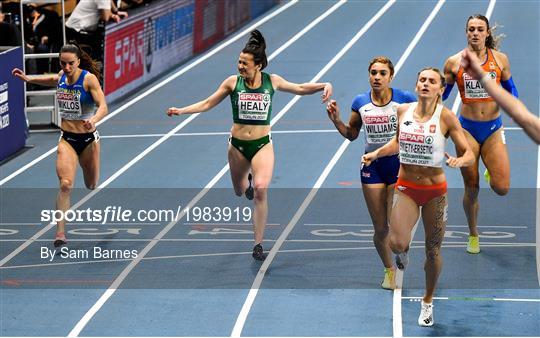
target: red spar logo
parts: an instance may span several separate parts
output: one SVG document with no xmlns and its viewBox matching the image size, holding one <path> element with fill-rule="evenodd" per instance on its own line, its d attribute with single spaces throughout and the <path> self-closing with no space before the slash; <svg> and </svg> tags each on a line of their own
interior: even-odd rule
<svg viewBox="0 0 540 338">
<path fill-rule="evenodd" d="M 407 133 L 401 132 L 400 135 L 400 140 L 417 143 L 424 143 L 425 139 L 424 135 L 420 135 Z"/>
</svg>

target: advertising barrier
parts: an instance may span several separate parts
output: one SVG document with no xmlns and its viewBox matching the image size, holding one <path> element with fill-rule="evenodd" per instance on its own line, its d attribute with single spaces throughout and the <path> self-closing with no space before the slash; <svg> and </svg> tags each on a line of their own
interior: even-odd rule
<svg viewBox="0 0 540 338">
<path fill-rule="evenodd" d="M 139 13 L 135 12 L 127 19 L 117 24 L 108 25 L 105 32 L 104 69 L 104 92 L 108 101 L 111 102 L 126 94 L 162 74 L 173 67 L 183 63 L 193 56 L 213 46 L 254 18 L 262 14 L 280 2 L 279 0 L 170 0 L 155 1 Z"/>
<path fill-rule="evenodd" d="M 117 25 L 107 26 L 105 35 L 104 76 L 104 92 L 108 101 L 112 101 L 124 94 L 136 88 L 174 66 L 184 61 L 192 55 L 194 0 L 182 0 L 178 1 L 166 1 L 158 3 L 159 5 L 131 17 Z"/>
<path fill-rule="evenodd" d="M 0 162 L 24 147 L 27 136 L 27 125 L 24 110 L 24 87 L 23 82 L 11 75 L 12 68 L 23 68 L 23 56 L 21 47 L 11 48 L 3 51 L 0 48 L 0 63 L 3 67 L 0 67 Z"/>
</svg>

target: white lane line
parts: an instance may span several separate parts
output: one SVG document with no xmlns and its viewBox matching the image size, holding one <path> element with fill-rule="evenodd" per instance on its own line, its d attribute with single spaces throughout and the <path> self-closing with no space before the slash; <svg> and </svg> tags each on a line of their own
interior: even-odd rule
<svg viewBox="0 0 540 338">
<path fill-rule="evenodd" d="M 193 208 L 219 180 L 229 169 L 228 163 L 222 169 L 207 185 L 204 189 L 199 192 L 188 204 L 182 211 L 177 219 L 171 222 L 139 253 L 138 257 L 131 262 L 118 276 L 114 281 L 109 288 L 87 312 L 75 326 L 68 335 L 68 337 L 77 337 L 87 324 L 105 303 L 111 297 L 122 282 L 134 268 L 159 241 L 179 220 L 183 218 L 187 210 Z M 298 101 L 298 96 L 296 96 L 271 120 L 271 127 L 292 107 L 294 103 Z M 345 2 L 340 1 L 315 20 L 320 23 L 319 18 L 328 16 Z M 296 40 L 308 31 L 304 29 L 295 35 L 292 39 Z M 279 54 L 273 53 L 268 59 L 269 61 Z M 316 77 L 309 82 L 316 82 L 320 77 Z"/>
<path fill-rule="evenodd" d="M 316 133 L 337 133 L 337 129 L 321 129 L 317 130 L 284 130 L 272 131 L 272 134 L 293 134 Z M 165 134 L 127 134 L 125 135 L 100 135 L 100 138 L 106 139 L 127 138 L 137 138 L 160 137 Z M 225 132 L 205 132 L 183 133 L 177 133 L 172 136 L 230 136 L 230 131 Z"/>
<path fill-rule="evenodd" d="M 287 226 L 281 234 L 276 242 L 273 246 L 258 272 L 236 321 L 231 334 L 231 337 L 240 337 L 246 320 L 257 294 L 267 270 L 272 261 L 294 227 L 304 213 L 311 202 L 315 197 L 317 192 L 333 167 L 346 149 L 348 144 L 343 143 L 325 168 L 315 184 Z"/>
<path fill-rule="evenodd" d="M 0 270 L 5 270 L 42 267 L 50 267 L 68 265 L 106 263 L 123 262 L 132 261 L 132 259 L 109 259 L 105 260 L 79 261 L 74 262 L 46 263 L 37 264 L 17 265 L 0 267 Z M 143 261 L 150 260 L 172 259 L 216 256 L 237 255 L 251 254 L 253 252 L 247 252 L 220 253 L 202 254 L 176 255 L 158 256 L 146 257 L 142 258 Z M 279 250 L 278 253 L 318 252 L 339 251 L 364 250 L 376 250 L 372 244 L 371 246 L 359 247 L 325 248 L 301 249 L 289 249 Z M 336 243 L 349 242 L 373 244 L 373 240 L 357 241 L 351 241 L 331 240 L 325 241 L 295 240 L 286 240 L 286 242 L 319 242 Z M 502 245 L 505 243 L 500 243 L 496 245 L 488 244 L 487 247 L 535 247 L 536 243 L 521 243 L 524 245 Z M 462 242 L 448 245 L 443 245 L 443 248 L 462 248 L 467 247 Z M 223 241 L 248 242 L 252 242 L 252 239 L 232 239 Z M 188 241 L 184 239 L 161 239 L 160 242 L 169 241 Z M 423 249 L 425 246 L 419 245 L 410 248 L 419 249 Z M 220 241 L 219 239 L 209 239 L 204 241 L 211 242 Z M 272 242 L 275 240 L 264 240 L 268 242 Z M 150 241 L 153 239 L 146 239 L 143 241 Z"/>
<path fill-rule="evenodd" d="M 164 243 L 169 242 L 250 242 L 253 240 L 247 238 L 243 239 L 235 238 L 236 239 L 226 238 L 163 238 L 159 239 L 151 238 L 121 239 L 106 239 L 102 238 L 84 239 L 81 238 L 77 239 L 70 239 L 70 242 L 85 242 L 89 243 L 94 242 L 106 243 L 123 242 L 143 242 L 156 241 Z M 370 244 L 374 242 L 371 239 L 367 240 L 329 239 L 288 239 L 284 242 L 293 243 L 366 243 Z M 490 242 L 485 244 L 486 247 L 508 247 L 512 248 L 525 247 L 536 247 L 536 243 L 510 242 Z M 449 242 L 443 245 L 443 247 L 451 248 L 466 247 L 466 245 L 461 241 L 459 242 Z M 411 248 L 422 248 L 423 241 L 411 241 Z M 27 239 L 5 239 L 0 241 L 0 243 L 19 242 L 25 241 Z M 50 239 L 39 239 L 34 242 L 50 242 Z M 266 242 L 274 242 L 277 240 L 269 239 L 265 239 Z M 2 266 L 0 269 L 9 268 L 12 266 Z M 370 235 L 365 237 L 371 237 L 371 233 Z"/>
<path fill-rule="evenodd" d="M 154 85 L 138 95 L 133 99 L 124 104 L 109 114 L 96 125 L 98 126 L 114 116 L 125 110 L 137 102 L 148 96 L 167 84 L 213 56 L 226 47 L 235 42 L 245 35 L 249 34 L 254 29 L 273 18 L 297 3 L 299 0 L 291 0 L 270 13 L 228 40 L 218 45 L 205 54 L 195 59 L 189 64 L 170 76 Z M 45 153 L 17 170 L 0 181 L 0 186 L 1 186 L 33 166 L 56 151 L 58 147 L 54 147 Z"/>
<path fill-rule="evenodd" d="M 99 192 L 103 188 L 113 181 L 154 149 L 180 130 L 199 115 L 199 114 L 192 114 L 177 126 L 148 147 L 120 169 L 116 173 L 111 176 L 96 189 L 90 192 L 70 208 L 70 210 L 75 210 Z M 27 241 L 17 248 L 7 256 L 0 260 L 0 267 L 4 265 L 38 238 L 55 226 L 52 224 L 48 224 Z M 256 27 L 284 10 L 282 7 L 281 9 L 260 20 L 237 35 L 233 39 L 229 40 L 222 46 L 211 52 L 215 54 L 227 45 L 237 40 L 242 36 L 250 32 Z M 205 60 L 204 58 L 197 60 L 166 80 L 172 81 L 175 75 L 179 76 L 199 63 Z M 162 82 L 148 91 L 142 96 L 147 95 L 155 88 L 159 88 L 167 82 Z M 274 53 L 268 59 L 269 61 L 279 54 Z M 228 169 L 228 165 L 222 169 L 223 175 Z M 293 38 L 295 41 L 299 38 L 300 34 L 296 34 Z M 332 12 L 330 11 L 322 15 L 327 16 Z M 301 31 L 302 35 L 306 33 L 305 29 Z M 286 4 L 285 9 L 292 5 Z M 287 42 L 289 47 L 291 44 Z"/>
<path fill-rule="evenodd" d="M 398 287 L 393 291 L 393 335 L 395 338 L 399 338 L 403 337 L 401 308 L 401 296 L 402 294 L 401 289 L 403 278 L 403 273 L 396 269 L 397 273 L 396 275 Z M 398 62 L 395 71 L 394 78 L 410 54 L 420 40 L 420 39 L 427 29 L 445 2 L 444 0 L 439 0 L 438 2 L 411 42 Z M 411 240 L 414 236 L 414 234 L 418 225 L 418 220 L 413 229 Z"/>
<path fill-rule="evenodd" d="M 258 272 L 235 323 L 230 337 L 240 337 L 249 313 L 257 295 L 267 270 L 281 246 L 309 205 L 314 198 L 318 190 L 332 169 L 346 149 L 351 141 L 345 140 L 341 145 L 331 160 L 325 168 L 313 187 L 287 226 L 281 234 L 276 242 L 273 246 Z M 386 3 L 357 33 L 321 71 L 316 77 L 320 77 L 330 69 L 371 27 L 396 1 L 392 0 Z"/>
<path fill-rule="evenodd" d="M 158 138 L 163 136 L 167 134 L 126 134 L 122 135 L 100 135 L 100 139 L 111 139 L 134 138 Z M 337 133 L 337 129 L 316 129 L 312 130 L 282 130 L 272 131 L 272 134 L 293 134 L 316 133 Z M 223 132 L 203 132 L 181 133 L 177 133 L 171 136 L 173 137 L 190 136 L 226 136 L 230 135 L 230 131 L 225 131 Z M 505 131 L 522 131 L 522 128 L 514 127 L 505 127 Z M 363 133 L 363 129 L 359 132 Z"/>
<path fill-rule="evenodd" d="M 452 296 L 450 297 L 432 297 L 436 300 L 455 300 L 464 301 L 462 300 L 471 301 L 491 301 L 514 302 L 540 302 L 540 299 L 533 299 L 527 298 L 523 299 L 519 298 L 500 298 L 482 297 L 478 297 L 456 296 Z M 418 300 L 422 299 L 422 297 L 414 297 L 410 296 L 408 297 L 403 297 L 403 299 Z"/>
<path fill-rule="evenodd" d="M 306 223 L 303 225 L 308 226 L 315 226 L 319 227 L 324 226 L 332 226 L 353 227 L 373 227 L 373 225 L 371 224 L 346 223 Z M 529 227 L 525 226 L 521 226 L 503 225 L 493 225 L 491 226 L 488 225 L 484 226 L 478 226 L 478 228 L 503 228 L 522 229 L 526 229 Z M 446 228 L 451 227 L 469 227 L 466 225 L 447 225 Z"/>
</svg>

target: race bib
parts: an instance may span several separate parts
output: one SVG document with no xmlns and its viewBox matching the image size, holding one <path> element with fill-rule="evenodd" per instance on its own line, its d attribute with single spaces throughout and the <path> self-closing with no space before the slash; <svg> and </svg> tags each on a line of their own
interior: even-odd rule
<svg viewBox="0 0 540 338">
<path fill-rule="evenodd" d="M 389 115 L 372 115 L 370 116 L 365 116 L 363 120 L 364 125 L 364 129 L 368 143 L 377 144 L 385 144 L 389 142 L 394 137 L 397 130 L 397 115 Z"/>
<path fill-rule="evenodd" d="M 61 92 L 57 92 L 56 96 L 59 110 L 62 114 L 77 115 L 82 115 L 82 109 L 80 101 L 80 94 L 76 93 Z"/>
<path fill-rule="evenodd" d="M 253 120 L 262 121 L 267 120 L 271 104 L 271 98 L 270 94 L 256 93 L 238 93 L 238 115 L 239 119 L 246 120 Z"/>
<path fill-rule="evenodd" d="M 479 80 L 477 80 L 471 77 L 466 73 L 463 73 L 463 77 L 464 89 L 465 98 L 470 99 L 480 99 L 489 98 L 490 96 L 486 91 Z M 490 76 L 492 79 L 496 78 L 496 74 L 494 72 L 490 72 Z"/>
</svg>

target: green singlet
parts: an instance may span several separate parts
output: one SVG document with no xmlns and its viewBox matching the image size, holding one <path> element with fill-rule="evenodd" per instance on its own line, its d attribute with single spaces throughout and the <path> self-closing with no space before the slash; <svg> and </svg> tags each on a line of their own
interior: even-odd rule
<svg viewBox="0 0 540 338">
<path fill-rule="evenodd" d="M 274 92 L 269 74 L 262 72 L 262 83 L 260 87 L 256 89 L 251 89 L 246 86 L 244 78 L 239 75 L 237 77 L 237 82 L 234 90 L 230 95 L 233 113 L 233 119 L 234 123 L 253 125 L 269 125 L 271 120 L 272 103 L 272 99 Z"/>
</svg>

